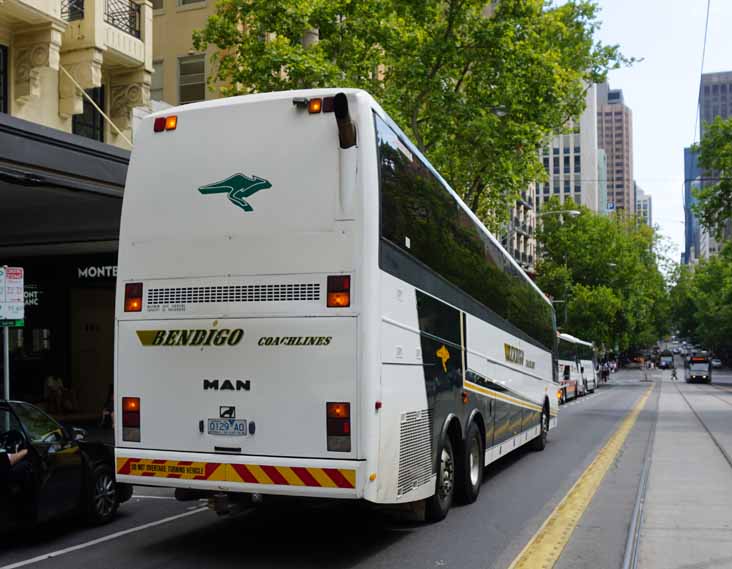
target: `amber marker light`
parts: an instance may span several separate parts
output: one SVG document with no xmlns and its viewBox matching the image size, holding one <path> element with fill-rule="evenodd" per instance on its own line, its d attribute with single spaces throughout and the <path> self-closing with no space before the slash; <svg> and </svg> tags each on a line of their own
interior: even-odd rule
<svg viewBox="0 0 732 569">
<path fill-rule="evenodd" d="M 166 117 L 165 122 L 165 129 L 166 131 L 175 130 L 177 127 L 177 115 L 174 115 Z"/>
<path fill-rule="evenodd" d="M 321 112 L 322 108 L 322 99 L 318 98 L 314 98 L 309 100 L 308 105 L 308 110 L 310 114 L 316 114 Z"/>
</svg>

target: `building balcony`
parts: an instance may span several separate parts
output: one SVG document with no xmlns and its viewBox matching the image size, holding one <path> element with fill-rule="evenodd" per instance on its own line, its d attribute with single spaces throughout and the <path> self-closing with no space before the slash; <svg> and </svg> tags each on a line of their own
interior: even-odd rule
<svg viewBox="0 0 732 569">
<path fill-rule="evenodd" d="M 131 130 L 132 108 L 149 105 L 149 88 L 152 69 L 152 4 L 147 0 L 0 0 L 0 26 L 9 29 L 11 40 L 9 52 L 12 58 L 9 80 L 13 83 L 10 113 L 20 118 L 70 132 L 74 116 L 84 113 L 86 103 L 82 91 L 104 90 L 105 111 L 122 132 Z M 110 130 L 110 142 L 115 143 L 116 131 Z"/>
<path fill-rule="evenodd" d="M 61 0 L 6 0 L 0 3 L 2 9 L 0 15 L 0 24 L 5 23 L 14 28 L 25 25 L 37 26 L 52 22 L 61 24 L 63 20 L 61 13 Z"/>
</svg>

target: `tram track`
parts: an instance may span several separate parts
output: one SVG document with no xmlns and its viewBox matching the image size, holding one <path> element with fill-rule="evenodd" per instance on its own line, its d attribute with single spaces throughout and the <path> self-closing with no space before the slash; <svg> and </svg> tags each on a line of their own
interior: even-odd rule
<svg viewBox="0 0 732 569">
<path fill-rule="evenodd" d="M 654 419 L 652 424 L 651 424 L 643 456 L 643 467 L 640 478 L 635 501 L 628 532 L 623 560 L 622 569 L 637 569 L 640 541 L 641 524 L 646 498 L 648 481 L 655 439 L 656 429 L 658 421 L 658 408 L 661 397 L 657 397 L 654 412 Z M 656 384 L 653 390 L 660 389 L 661 382 L 654 380 Z"/>
<path fill-rule="evenodd" d="M 732 388 L 727 388 L 723 386 L 712 384 L 710 386 L 724 393 L 732 394 Z M 732 400 L 721 397 L 714 393 L 711 392 L 708 394 L 717 399 L 730 406 L 732 406 Z"/>
<path fill-rule="evenodd" d="M 724 458 L 728 465 L 732 468 L 732 457 L 722 445 L 703 419 L 693 406 L 678 384 L 679 383 L 673 383 L 676 389 L 701 425 L 710 437 L 713 442 Z"/>
</svg>

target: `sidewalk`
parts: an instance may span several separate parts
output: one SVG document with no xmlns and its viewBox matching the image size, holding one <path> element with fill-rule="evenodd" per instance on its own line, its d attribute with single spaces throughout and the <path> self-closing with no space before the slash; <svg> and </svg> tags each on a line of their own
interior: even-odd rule
<svg viewBox="0 0 732 569">
<path fill-rule="evenodd" d="M 640 535 L 638 568 L 643 569 L 670 569 L 725 568 L 732 567 L 732 468 L 689 405 L 693 407 L 728 453 L 732 455 L 730 431 L 732 427 L 732 392 L 726 393 L 706 385 L 688 385 L 682 381 L 671 383 L 669 375 L 664 374 L 659 401 L 658 416 Z M 689 400 L 688 405 L 681 393 Z"/>
</svg>

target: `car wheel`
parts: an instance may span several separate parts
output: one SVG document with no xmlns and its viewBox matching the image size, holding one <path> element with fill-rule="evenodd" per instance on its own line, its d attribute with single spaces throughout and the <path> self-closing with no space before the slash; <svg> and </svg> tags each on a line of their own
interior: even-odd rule
<svg viewBox="0 0 732 569">
<path fill-rule="evenodd" d="M 460 502 L 466 504 L 472 503 L 477 500 L 483 480 L 484 465 L 485 461 L 483 442 L 483 437 L 476 422 L 471 422 L 466 439 L 465 451 L 463 459 L 462 477 L 459 488 L 459 494 Z"/>
<path fill-rule="evenodd" d="M 87 489 L 87 496 L 86 511 L 88 521 L 94 524 L 103 524 L 109 522 L 114 516 L 118 506 L 116 482 L 113 471 L 110 467 L 104 464 L 99 464 L 92 468 L 89 478 Z"/>
<path fill-rule="evenodd" d="M 446 435 L 441 443 L 438 454 L 436 487 L 434 495 L 426 500 L 426 520 L 429 522 L 435 522 L 443 520 L 446 516 L 452 504 L 454 494 L 455 480 L 455 465 L 453 449 L 449 439 Z"/>
<path fill-rule="evenodd" d="M 541 428 L 540 433 L 531 443 L 531 448 L 536 451 L 541 451 L 545 449 L 548 437 L 550 418 L 546 406 L 542 409 L 541 418 Z"/>
</svg>

